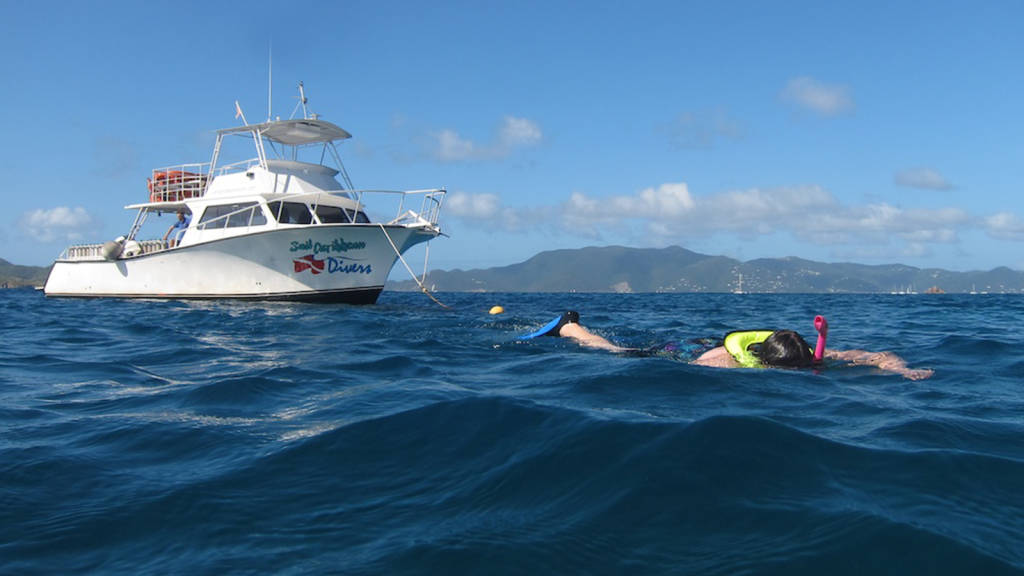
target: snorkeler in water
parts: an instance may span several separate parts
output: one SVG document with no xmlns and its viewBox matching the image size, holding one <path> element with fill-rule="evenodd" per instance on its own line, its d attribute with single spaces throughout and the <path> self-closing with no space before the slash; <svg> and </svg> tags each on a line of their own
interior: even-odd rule
<svg viewBox="0 0 1024 576">
<path fill-rule="evenodd" d="M 579 314 L 575 311 L 568 311 L 535 332 L 522 336 L 521 340 L 542 336 L 570 337 L 581 345 L 613 352 L 647 356 L 674 355 L 681 357 L 683 352 L 689 352 L 687 361 L 695 365 L 724 368 L 760 367 L 799 368 L 812 367 L 828 360 L 875 367 L 916 381 L 933 376 L 933 370 L 909 368 L 904 360 L 891 352 L 872 352 L 861 350 L 825 350 L 824 335 L 827 331 L 827 324 L 822 317 L 816 318 L 816 327 L 819 331 L 819 345 L 814 350 L 797 332 L 790 330 L 740 331 L 728 333 L 723 342 L 709 344 L 707 340 L 698 340 L 684 346 L 670 345 L 652 349 L 642 349 L 621 347 L 579 325 Z"/>
</svg>

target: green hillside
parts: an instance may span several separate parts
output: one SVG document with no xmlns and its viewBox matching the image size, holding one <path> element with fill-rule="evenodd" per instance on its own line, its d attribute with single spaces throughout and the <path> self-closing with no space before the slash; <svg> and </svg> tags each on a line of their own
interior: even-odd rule
<svg viewBox="0 0 1024 576">
<path fill-rule="evenodd" d="M 1003 267 L 988 271 L 954 272 L 938 269 L 922 269 L 898 264 L 868 265 L 849 263 L 822 263 L 796 258 L 760 259 L 744 262 L 721 256 L 704 255 L 676 246 L 659 249 L 643 249 L 612 246 L 542 252 L 521 263 L 488 269 L 433 271 L 429 273 L 427 284 L 437 291 L 533 292 L 734 292 L 741 288 L 745 292 L 780 293 L 846 293 L 937 292 L 960 293 L 968 292 L 1017 293 L 1024 292 L 1024 273 Z M 416 284 L 410 280 L 392 283 L 389 289 L 416 290 Z"/>
<path fill-rule="evenodd" d="M 15 288 L 29 286 L 40 286 L 44 284 L 49 273 L 50 267 L 21 266 L 12 264 L 4 259 L 0 259 L 0 287 Z"/>
</svg>

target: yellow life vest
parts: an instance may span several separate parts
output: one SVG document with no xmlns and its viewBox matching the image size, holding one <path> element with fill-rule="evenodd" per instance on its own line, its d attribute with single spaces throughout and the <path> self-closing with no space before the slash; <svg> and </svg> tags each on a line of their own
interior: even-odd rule
<svg viewBox="0 0 1024 576">
<path fill-rule="evenodd" d="M 752 368 L 763 367 L 764 365 L 760 359 L 747 348 L 754 344 L 759 344 L 765 341 L 774 331 L 770 330 L 759 330 L 755 331 L 736 331 L 726 334 L 724 341 L 724 347 L 742 367 Z"/>
</svg>

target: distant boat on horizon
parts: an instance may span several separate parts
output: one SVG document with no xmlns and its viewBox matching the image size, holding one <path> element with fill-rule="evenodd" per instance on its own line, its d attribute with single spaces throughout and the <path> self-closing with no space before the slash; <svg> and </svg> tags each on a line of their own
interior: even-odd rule
<svg viewBox="0 0 1024 576">
<path fill-rule="evenodd" d="M 738 273 L 738 278 L 737 287 L 733 291 L 734 294 L 746 294 L 743 290 L 743 277 L 742 273 Z"/>
<path fill-rule="evenodd" d="M 897 295 L 905 295 L 918 294 L 911 283 L 909 286 L 903 287 L 902 286 L 897 289 L 889 292 L 890 294 Z"/>
</svg>

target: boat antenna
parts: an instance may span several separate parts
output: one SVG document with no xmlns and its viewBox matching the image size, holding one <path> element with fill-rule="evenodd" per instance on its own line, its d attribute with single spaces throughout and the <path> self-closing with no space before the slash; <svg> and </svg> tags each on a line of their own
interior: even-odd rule
<svg viewBox="0 0 1024 576">
<path fill-rule="evenodd" d="M 270 122 L 272 117 L 272 42 L 270 42 L 268 49 L 268 108 L 267 121 Z"/>
</svg>

